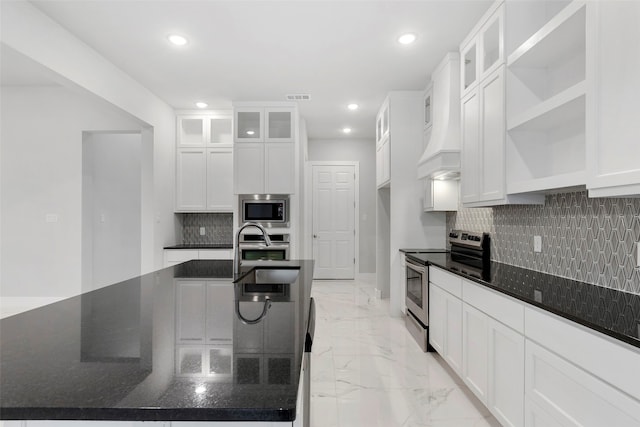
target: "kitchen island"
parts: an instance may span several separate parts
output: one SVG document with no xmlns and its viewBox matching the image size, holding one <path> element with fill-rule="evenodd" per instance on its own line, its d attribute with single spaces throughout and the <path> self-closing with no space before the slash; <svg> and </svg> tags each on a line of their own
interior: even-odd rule
<svg viewBox="0 0 640 427">
<path fill-rule="evenodd" d="M 313 261 L 302 260 L 259 264 L 262 269 L 274 268 L 296 272 L 285 280 L 255 285 L 254 267 L 243 265 L 240 274 L 233 278 L 232 260 L 193 260 L 0 320 L 0 420 L 213 421 L 228 421 L 240 426 L 245 422 L 260 422 L 275 426 L 299 424 L 301 373 L 309 316 Z"/>
</svg>

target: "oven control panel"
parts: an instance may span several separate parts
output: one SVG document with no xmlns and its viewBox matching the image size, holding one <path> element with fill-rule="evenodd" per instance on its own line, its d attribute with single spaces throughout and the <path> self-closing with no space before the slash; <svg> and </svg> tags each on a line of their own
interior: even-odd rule
<svg viewBox="0 0 640 427">
<path fill-rule="evenodd" d="M 476 232 L 465 231 L 457 230 L 452 230 L 449 234 L 449 243 L 464 246 L 472 247 L 480 249 L 484 247 L 486 241 L 488 241 L 488 233 Z"/>
</svg>

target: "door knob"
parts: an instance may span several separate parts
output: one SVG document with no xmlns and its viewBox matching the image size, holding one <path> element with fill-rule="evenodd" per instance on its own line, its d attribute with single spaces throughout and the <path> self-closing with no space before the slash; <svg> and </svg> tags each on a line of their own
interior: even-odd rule
<svg viewBox="0 0 640 427">
<path fill-rule="evenodd" d="M 316 238 L 317 238 L 317 234 L 314 234 L 313 237 Z"/>
</svg>

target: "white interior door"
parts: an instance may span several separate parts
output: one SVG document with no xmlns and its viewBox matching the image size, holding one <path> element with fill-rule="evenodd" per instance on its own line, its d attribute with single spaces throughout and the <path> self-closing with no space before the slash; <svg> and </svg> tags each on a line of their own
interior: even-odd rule
<svg viewBox="0 0 640 427">
<path fill-rule="evenodd" d="M 314 279 L 353 279 L 355 272 L 355 165 L 313 165 L 313 218 L 313 258 L 315 262 Z"/>
</svg>

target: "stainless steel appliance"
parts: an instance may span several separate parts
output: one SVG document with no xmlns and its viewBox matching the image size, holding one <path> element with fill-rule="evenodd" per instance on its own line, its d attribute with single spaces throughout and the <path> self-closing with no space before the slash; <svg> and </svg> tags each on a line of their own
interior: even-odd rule
<svg viewBox="0 0 640 427">
<path fill-rule="evenodd" d="M 457 230 L 451 230 L 448 240 L 451 246 L 450 253 L 445 254 L 440 251 L 429 250 L 406 253 L 406 298 L 405 302 L 407 309 L 405 324 L 424 352 L 433 350 L 428 343 L 429 311 L 429 296 L 428 289 L 429 277 L 427 265 L 437 258 L 451 270 L 472 277 L 482 279 L 487 277 L 490 273 L 490 239 L 488 233 L 482 233 Z M 441 252 L 438 256 L 435 252 Z"/>
<path fill-rule="evenodd" d="M 240 203 L 240 223 L 252 222 L 258 223 L 266 227 L 289 227 L 289 197 L 286 195 L 243 195 L 239 197 Z"/>
<path fill-rule="evenodd" d="M 289 260 L 290 238 L 290 234 L 273 234 L 269 233 L 269 237 L 271 241 L 270 245 L 266 247 L 264 236 L 256 234 L 240 234 L 239 239 L 238 246 L 240 254 L 240 261 L 263 260 Z"/>
<path fill-rule="evenodd" d="M 451 261 L 449 264 L 450 269 L 468 276 L 480 279 L 486 279 L 490 274 L 490 238 L 488 233 L 471 232 L 458 230 L 452 230 L 449 234 L 449 242 L 451 246 Z"/>
</svg>

